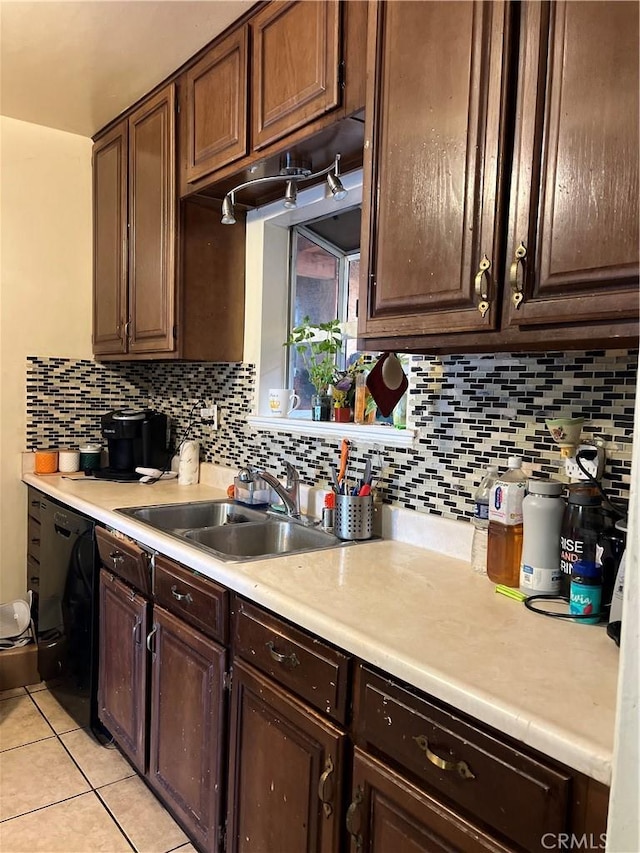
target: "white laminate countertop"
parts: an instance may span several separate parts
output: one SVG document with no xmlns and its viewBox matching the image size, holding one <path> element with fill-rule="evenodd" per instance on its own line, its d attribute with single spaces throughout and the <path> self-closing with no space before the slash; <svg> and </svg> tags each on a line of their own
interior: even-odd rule
<svg viewBox="0 0 640 853">
<path fill-rule="evenodd" d="M 474 573 L 465 561 L 393 540 L 365 542 L 336 549 L 241 563 L 226 563 L 114 511 L 118 507 L 226 498 L 223 490 L 204 485 L 178 486 L 175 480 L 148 486 L 65 479 L 58 475 L 41 476 L 25 473 L 24 482 L 202 573 L 343 649 L 543 753 L 603 783 L 610 784 L 619 651 L 601 626 L 591 626 L 534 615 L 517 602 L 495 593 L 492 582 Z"/>
</svg>

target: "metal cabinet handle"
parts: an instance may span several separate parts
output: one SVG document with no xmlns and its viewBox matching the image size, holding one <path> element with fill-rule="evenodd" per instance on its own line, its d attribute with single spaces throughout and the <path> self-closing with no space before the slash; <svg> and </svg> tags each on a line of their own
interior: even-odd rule
<svg viewBox="0 0 640 853">
<path fill-rule="evenodd" d="M 413 739 L 421 750 L 425 752 L 426 756 L 430 763 L 443 770 L 448 771 L 457 771 L 460 776 L 465 779 L 475 779 L 475 776 L 465 761 L 453 761 L 440 757 L 430 749 L 428 740 L 426 736 L 413 737 Z"/>
<path fill-rule="evenodd" d="M 475 277 L 475 292 L 477 300 L 477 308 L 483 319 L 490 306 L 489 295 L 489 290 L 491 282 L 489 274 L 489 270 L 491 267 L 491 262 L 485 253 L 479 265 L 478 271 Z"/>
<path fill-rule="evenodd" d="M 294 668 L 300 665 L 300 662 L 294 652 L 288 655 L 277 652 L 273 642 L 271 640 L 265 644 L 273 661 L 280 664 Z"/>
<path fill-rule="evenodd" d="M 334 772 L 334 764 L 331 756 L 327 757 L 324 770 L 320 778 L 318 786 L 318 796 L 322 804 L 325 817 L 329 818 L 333 812 L 333 806 L 334 786 L 332 777 Z"/>
<path fill-rule="evenodd" d="M 134 645 L 140 645 L 140 632 L 141 624 L 140 620 L 135 622 L 132 633 L 133 637 L 133 641 Z"/>
<path fill-rule="evenodd" d="M 360 831 L 362 823 L 361 805 L 364 798 L 364 793 L 362 788 L 358 786 L 355 793 L 354 798 L 348 808 L 346 816 L 346 828 L 352 839 L 355 844 L 356 850 L 361 850 L 363 845 L 363 837 Z"/>
<path fill-rule="evenodd" d="M 109 559 L 116 563 L 119 562 L 123 562 L 125 559 L 125 555 L 118 551 L 114 551 L 109 554 Z"/>
<path fill-rule="evenodd" d="M 194 601 L 190 593 L 182 594 L 177 591 L 177 586 L 173 585 L 171 588 L 171 592 L 175 599 L 181 602 L 185 602 L 186 604 L 190 604 Z"/>
<path fill-rule="evenodd" d="M 155 649 L 151 648 L 151 643 L 154 636 L 157 631 L 157 625 L 154 624 L 153 628 L 147 636 L 146 641 L 146 646 L 148 651 L 155 654 Z"/>
<path fill-rule="evenodd" d="M 524 274 L 525 260 L 527 256 L 527 250 L 522 241 L 521 241 L 515 252 L 515 256 L 510 268 L 510 285 L 512 292 L 512 303 L 517 311 L 524 298 Z M 522 266 L 522 280 L 518 275 L 520 266 Z"/>
</svg>

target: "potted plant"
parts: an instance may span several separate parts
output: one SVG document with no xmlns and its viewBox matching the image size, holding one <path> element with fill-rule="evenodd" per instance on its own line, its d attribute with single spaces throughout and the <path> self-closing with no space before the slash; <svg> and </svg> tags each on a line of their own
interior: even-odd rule
<svg viewBox="0 0 640 853">
<path fill-rule="evenodd" d="M 336 357 L 342 346 L 342 335 L 339 321 L 335 319 L 324 323 L 312 324 L 309 316 L 305 316 L 300 324 L 292 329 L 289 337 L 283 346 L 294 347 L 300 356 L 309 376 L 310 381 L 317 393 L 311 397 L 312 420 L 330 420 L 332 404 L 329 388 L 334 380 L 336 367 L 335 363 Z"/>
<path fill-rule="evenodd" d="M 349 364 L 345 370 L 337 370 L 334 377 L 333 386 L 333 397 L 334 417 L 337 422 L 349 422 L 352 418 L 355 399 L 357 380 L 358 375 L 363 374 L 366 369 L 363 356 L 359 356 L 356 360 Z"/>
</svg>

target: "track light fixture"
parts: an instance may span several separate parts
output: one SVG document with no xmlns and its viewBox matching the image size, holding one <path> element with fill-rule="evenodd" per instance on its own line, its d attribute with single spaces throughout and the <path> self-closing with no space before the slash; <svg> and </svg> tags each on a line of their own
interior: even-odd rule
<svg viewBox="0 0 640 853">
<path fill-rule="evenodd" d="M 339 175 L 339 165 L 341 154 L 337 153 L 332 164 L 324 169 L 312 174 L 310 162 L 296 159 L 288 152 L 281 158 L 279 174 L 253 179 L 238 185 L 228 192 L 223 199 L 221 224 L 232 225 L 236 222 L 234 213 L 235 197 L 236 193 L 250 186 L 278 181 L 286 183 L 285 195 L 283 203 L 285 208 L 292 209 L 297 207 L 297 199 L 298 183 L 305 181 L 310 181 L 326 175 L 327 184 L 332 195 L 335 200 L 343 200 L 347 195 L 347 191 L 342 184 Z"/>
<path fill-rule="evenodd" d="M 297 206 L 297 187 L 296 182 L 292 180 L 288 180 L 286 184 L 286 190 L 283 204 L 286 209 L 295 209 Z"/>
<path fill-rule="evenodd" d="M 232 225 L 236 223 L 234 212 L 234 193 L 232 192 L 225 196 L 222 205 L 222 216 L 221 223 L 225 225 Z"/>
<path fill-rule="evenodd" d="M 330 190 L 335 200 L 342 200 L 347 196 L 347 192 L 337 174 L 333 173 L 329 173 L 327 176 L 327 182 Z"/>
</svg>

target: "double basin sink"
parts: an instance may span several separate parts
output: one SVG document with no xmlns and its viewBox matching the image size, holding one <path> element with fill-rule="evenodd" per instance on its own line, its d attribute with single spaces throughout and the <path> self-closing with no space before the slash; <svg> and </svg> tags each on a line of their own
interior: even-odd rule
<svg viewBox="0 0 640 853">
<path fill-rule="evenodd" d="M 271 515 L 263 510 L 245 506 L 229 500 L 220 500 L 177 504 L 159 505 L 117 509 L 116 511 L 160 531 L 208 552 L 224 561 L 246 561 L 326 549 L 350 544 L 318 528 L 308 526 L 296 519 Z"/>
</svg>

